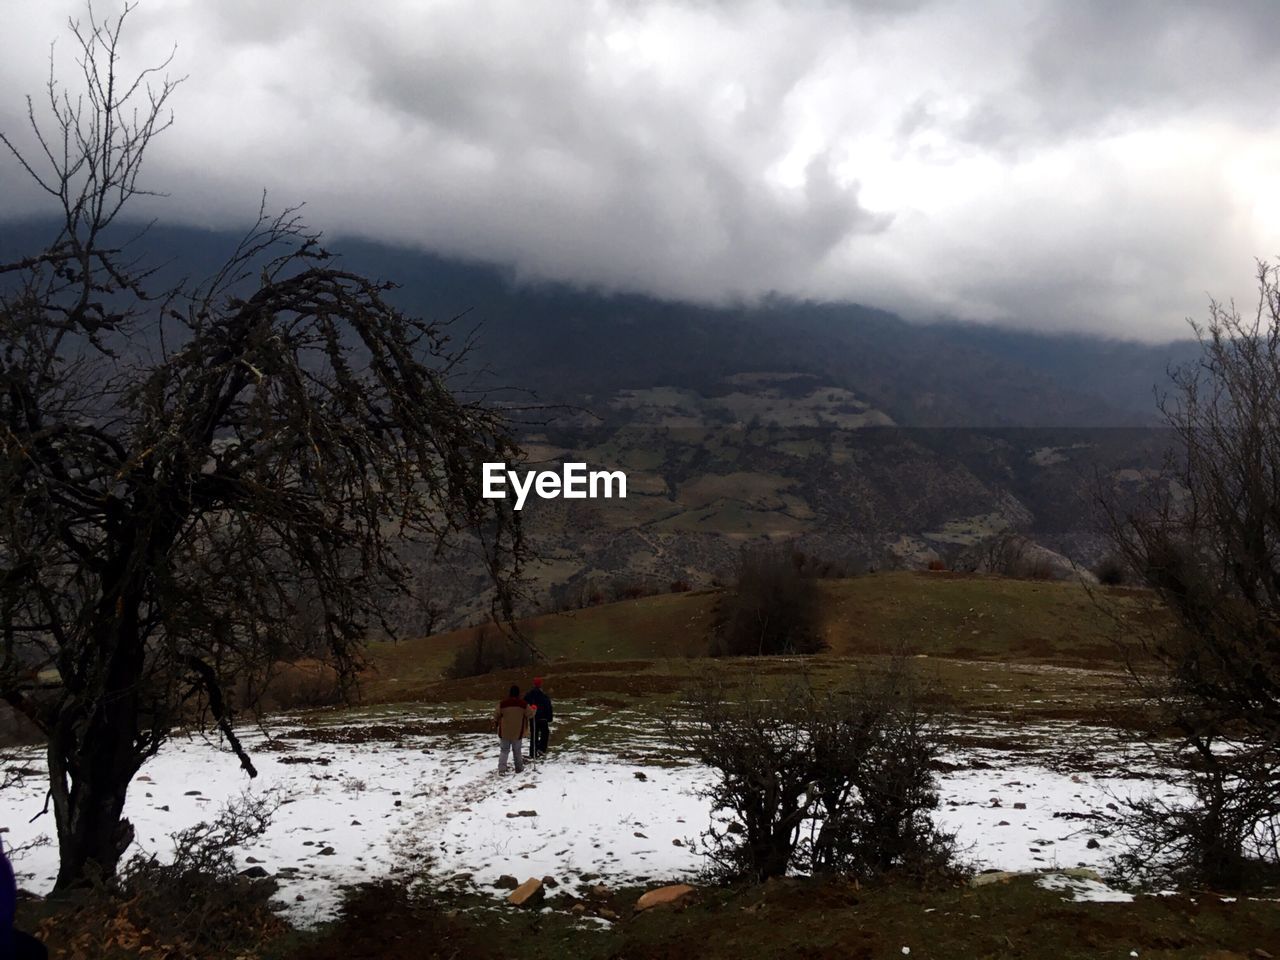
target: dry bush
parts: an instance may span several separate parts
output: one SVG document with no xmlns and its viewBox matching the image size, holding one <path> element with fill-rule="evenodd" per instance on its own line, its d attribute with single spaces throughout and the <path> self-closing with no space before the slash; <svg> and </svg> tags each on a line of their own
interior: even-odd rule
<svg viewBox="0 0 1280 960">
<path fill-rule="evenodd" d="M 262 712 L 313 708 L 340 705 L 345 699 L 342 678 L 332 666 L 319 661 L 305 660 L 280 665 L 269 680 L 259 702 Z"/>
<path fill-rule="evenodd" d="M 1041 557 L 1028 560 L 1019 576 L 1023 579 L 1045 581 L 1055 579 L 1055 569 L 1053 564 L 1046 558 Z"/>
<path fill-rule="evenodd" d="M 1109 555 L 1101 560 L 1093 571 L 1099 583 L 1104 586 L 1122 586 L 1127 584 L 1131 578 L 1126 565 L 1122 559 L 1114 555 Z"/>
<path fill-rule="evenodd" d="M 1225 887 L 1243 884 L 1262 866 L 1280 861 L 1276 838 L 1280 813 L 1280 275 L 1274 265 L 1258 264 L 1259 295 L 1255 311 L 1243 317 L 1233 303 L 1211 302 L 1208 325 L 1194 325 L 1202 350 L 1198 361 L 1172 372 L 1172 384 L 1160 407 L 1172 441 L 1162 477 L 1148 485 L 1137 504 L 1114 488 L 1100 487 L 1098 497 L 1113 552 L 1164 611 L 1143 630 L 1118 624 L 1118 638 L 1129 658 L 1135 686 L 1164 732 L 1176 731 L 1176 742 L 1152 738 L 1153 760 L 1179 774 L 1191 800 L 1185 806 L 1136 805 L 1130 825 L 1143 844 L 1133 855 L 1148 871 Z"/>
<path fill-rule="evenodd" d="M 1187 800 L 1177 801 L 1151 796 L 1128 800 L 1124 812 L 1125 834 L 1129 839 L 1126 850 L 1114 859 L 1113 866 L 1118 876 L 1128 881 L 1149 884 L 1207 884 L 1216 889 L 1236 889 L 1271 882 L 1280 870 L 1280 802 L 1274 786 L 1275 771 L 1280 768 L 1280 754 L 1272 750 L 1269 755 L 1250 754 L 1243 762 L 1238 756 L 1223 762 L 1216 758 L 1201 758 L 1184 779 L 1191 793 Z M 1248 769 L 1255 764 L 1265 769 Z"/>
<path fill-rule="evenodd" d="M 172 858 L 163 861 L 155 854 L 137 854 L 125 862 L 115 878 L 88 875 L 89 886 L 67 901 L 69 907 L 40 924 L 40 937 L 61 955 L 90 958 L 137 956 L 204 958 L 255 955 L 265 942 L 288 929 L 269 904 L 277 885 L 269 878 L 253 879 L 237 873 L 233 850 L 263 835 L 280 803 L 278 796 L 269 794 L 256 797 L 244 796 L 227 804 L 213 821 L 201 823 L 173 835 Z"/>
<path fill-rule="evenodd" d="M 452 661 L 445 671 L 446 679 L 460 679 L 483 675 L 500 670 L 531 666 L 536 662 L 536 654 L 529 644 L 507 633 L 493 623 L 485 623 L 473 629 L 472 634 L 456 652 Z"/>
<path fill-rule="evenodd" d="M 726 879 L 762 880 L 796 870 L 812 874 L 834 874 L 865 878 L 895 870 L 923 880 L 955 871 L 953 837 L 938 830 L 931 818 L 939 803 L 933 766 L 940 748 L 937 728 L 920 707 L 904 662 L 898 661 L 885 677 L 862 681 L 852 690 L 821 694 L 805 683 L 795 683 L 780 691 L 768 691 L 754 683 L 729 695 L 716 680 L 705 677 L 685 701 L 686 715 L 668 723 L 668 734 L 680 748 L 718 774 L 704 793 L 719 816 L 731 818 L 725 829 L 710 828 L 701 838 L 701 848 L 717 874 Z"/>
<path fill-rule="evenodd" d="M 820 631 L 820 600 L 814 579 L 804 575 L 794 561 L 794 553 L 787 545 L 767 544 L 746 548 L 741 552 L 734 587 L 722 595 L 718 605 L 709 653 L 713 656 L 752 656 L 818 653 L 827 646 Z"/>
</svg>

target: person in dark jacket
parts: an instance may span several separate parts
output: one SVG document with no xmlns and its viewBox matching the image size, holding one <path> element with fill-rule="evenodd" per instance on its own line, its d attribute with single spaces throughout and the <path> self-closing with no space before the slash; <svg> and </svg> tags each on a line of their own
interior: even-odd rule
<svg viewBox="0 0 1280 960">
<path fill-rule="evenodd" d="M 547 751 L 549 740 L 549 726 L 553 719 L 553 712 L 552 701 L 543 689 L 543 678 L 537 676 L 533 681 L 533 685 L 524 698 L 525 702 L 537 709 L 534 715 L 535 731 L 535 749 L 537 754 L 543 754 Z"/>
<path fill-rule="evenodd" d="M 0 958 L 19 960 L 47 960 L 48 954 L 46 947 L 37 939 L 14 928 L 17 897 L 16 879 L 7 857 L 0 847 Z"/>
</svg>

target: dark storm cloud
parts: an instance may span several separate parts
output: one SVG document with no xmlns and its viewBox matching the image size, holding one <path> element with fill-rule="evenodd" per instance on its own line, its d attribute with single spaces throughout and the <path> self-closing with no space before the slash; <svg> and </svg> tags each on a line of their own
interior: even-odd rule
<svg viewBox="0 0 1280 960">
<path fill-rule="evenodd" d="M 1280 59 L 1275 56 L 1273 39 L 1280 31 L 1280 5 L 1268 0 L 1242 0 L 1213 5 L 1191 0 L 1133 0 L 1123 3 L 1083 0 L 1046 6 L 1030 24 L 1028 49 L 1015 84 L 991 97 L 976 109 L 965 131 L 978 142 L 1016 144 L 1022 139 L 1051 140 L 1144 126 L 1160 120 L 1182 117 L 1226 118 L 1248 127 L 1274 128 L 1278 113 L 1273 93 L 1280 78 Z"/>
<path fill-rule="evenodd" d="M 136 67 L 179 44 L 174 71 L 191 76 L 174 101 L 178 119 L 151 156 L 153 185 L 172 194 L 157 212 L 199 224 L 229 225 L 252 213 L 264 186 L 277 204 L 308 201 L 308 217 L 317 227 L 513 264 L 521 274 L 711 301 L 770 292 L 853 299 L 924 316 L 943 314 L 1049 328 L 1083 328 L 1144 336 L 1180 335 L 1182 316 L 1201 313 L 1206 293 L 1244 293 L 1254 256 L 1280 251 L 1277 116 L 1270 95 L 1280 77 L 1267 48 L 1280 14 L 1272 3 L 892 2 L 628 2 L 621 0 L 406 2 L 146 0 L 134 15 L 126 59 Z M 0 45 L 0 126 L 14 131 L 24 109 L 17 91 L 39 90 L 49 43 L 76 5 L 14 0 Z M 0 167 L 4 214 L 31 212 L 40 200 L 7 166 Z M 70 50 L 62 44 L 59 73 L 70 78 Z"/>
</svg>

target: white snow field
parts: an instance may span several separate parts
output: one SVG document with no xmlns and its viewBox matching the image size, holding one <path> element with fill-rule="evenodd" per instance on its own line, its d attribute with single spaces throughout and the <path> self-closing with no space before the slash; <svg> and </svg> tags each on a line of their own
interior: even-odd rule
<svg viewBox="0 0 1280 960">
<path fill-rule="evenodd" d="M 174 831 L 216 815 L 223 803 L 246 792 L 280 791 L 285 799 L 265 837 L 238 853 L 244 867 L 259 864 L 280 881 L 278 899 L 288 919 L 305 926 L 332 916 L 344 886 L 393 874 L 429 872 L 439 880 L 489 889 L 503 873 L 520 878 L 552 876 L 566 884 L 664 881 L 693 874 L 703 865 L 687 843 L 709 826 L 712 813 L 696 791 L 711 775 L 703 768 L 671 763 L 651 722 L 630 716 L 589 714 L 546 759 L 519 774 L 498 775 L 496 743 L 491 736 L 457 732 L 460 723 L 482 719 L 488 708 L 408 706 L 358 711 L 320 712 L 276 718 L 269 741 L 259 732 L 243 736 L 260 772 L 250 781 L 228 749 L 202 738 L 176 738 L 142 769 L 131 788 L 126 813 L 136 828 L 136 848 L 165 855 Z M 942 826 L 957 831 L 964 858 L 981 868 L 1020 870 L 1102 865 L 1117 850 L 1112 813 L 1119 798 L 1169 786 L 1133 764 L 1112 732 L 1071 723 L 1017 727 L 994 723 L 956 725 L 957 746 L 946 754 L 948 770 L 940 775 Z M 8 849 L 52 833 L 52 814 L 38 816 L 44 804 L 43 764 L 38 750 L 21 757 L 32 775 L 0 794 L 0 823 Z M 56 872 L 56 847 L 51 843 L 28 851 L 14 864 L 23 884 L 37 893 L 48 889 Z M 1090 884 L 1063 884 L 1064 895 L 1100 895 Z M 592 722 L 608 724 L 611 746 L 589 735 Z M 574 714 L 574 704 L 565 701 L 556 712 L 567 719 Z"/>
</svg>

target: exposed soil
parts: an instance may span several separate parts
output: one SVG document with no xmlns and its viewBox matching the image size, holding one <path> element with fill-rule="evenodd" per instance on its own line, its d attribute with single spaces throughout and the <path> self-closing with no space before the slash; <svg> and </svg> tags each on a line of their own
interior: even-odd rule
<svg viewBox="0 0 1280 960">
<path fill-rule="evenodd" d="M 505 905 L 482 907 L 469 900 L 412 901 L 400 888 L 383 885 L 359 891 L 350 901 L 341 920 L 331 928 L 276 955 L 285 960 L 406 960 L 427 957 L 485 958 L 518 956 L 525 960 L 559 958 L 761 958 L 784 957 L 823 958 L 1027 958 L 1049 956 L 1066 960 L 1107 956 L 1154 958 L 1261 958 L 1280 947 L 1280 904 L 1257 900 L 1226 902 L 1214 895 L 1140 898 L 1132 903 L 1077 903 L 1022 878 L 977 889 L 965 886 L 929 891 L 893 884 L 864 888 L 845 882 L 782 881 L 751 889 L 703 891 L 689 906 L 635 915 L 631 907 L 640 890 L 616 894 L 609 907 L 619 919 L 609 926 L 576 919 L 567 910 L 572 901 L 552 902 L 556 912 L 544 914 L 519 910 Z"/>
</svg>

